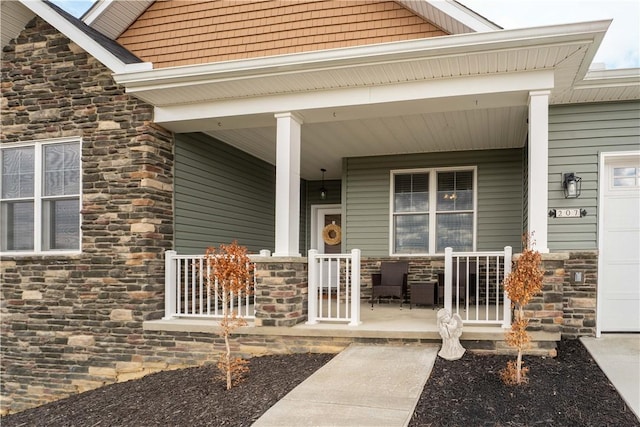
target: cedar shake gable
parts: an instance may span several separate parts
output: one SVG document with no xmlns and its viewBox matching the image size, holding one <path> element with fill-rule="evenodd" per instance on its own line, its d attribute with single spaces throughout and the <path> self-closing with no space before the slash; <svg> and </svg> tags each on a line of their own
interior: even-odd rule
<svg viewBox="0 0 640 427">
<path fill-rule="evenodd" d="M 374 44 L 449 35 L 446 32 L 393 1 L 349 1 L 327 0 L 289 1 L 272 0 L 253 2 L 242 2 L 226 0 L 210 1 L 188 1 L 171 0 L 154 2 L 118 39 L 120 43 L 145 61 L 153 62 L 155 68 L 215 62 Z"/>
</svg>

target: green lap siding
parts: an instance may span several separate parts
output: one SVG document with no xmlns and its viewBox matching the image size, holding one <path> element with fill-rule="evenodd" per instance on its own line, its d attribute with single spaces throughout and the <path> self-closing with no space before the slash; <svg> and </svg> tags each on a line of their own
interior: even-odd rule
<svg viewBox="0 0 640 427">
<path fill-rule="evenodd" d="M 599 174 L 599 152 L 636 151 L 640 149 L 640 102 L 622 102 L 579 105 L 554 106 L 550 107 L 549 127 L 549 209 L 568 208 L 577 208 L 586 209 L 587 213 L 586 217 L 573 219 L 557 218 L 550 218 L 548 224 L 548 248 L 553 251 L 570 250 L 597 250 L 597 197 Z M 565 199 L 561 184 L 563 173 L 573 172 L 582 179 L 582 193 L 578 199 Z"/>
<path fill-rule="evenodd" d="M 352 158 L 346 160 L 346 205 L 343 210 L 346 217 L 347 249 L 360 248 L 364 256 L 382 256 L 389 255 L 390 223 L 390 170 L 401 169 L 432 168 L 467 166 L 477 166 L 477 193 L 478 197 L 477 226 L 477 250 L 481 251 L 502 249 L 506 245 L 513 246 L 515 251 L 520 249 L 523 218 L 523 149 L 509 149 L 436 153 L 428 153 L 394 156 L 384 156 Z"/>
<path fill-rule="evenodd" d="M 273 250 L 275 235 L 275 168 L 267 163 L 203 134 L 177 134 L 175 144 L 175 247 L 179 254 L 201 254 L 209 246 L 217 246 L 222 243 L 226 244 L 236 240 L 254 253 L 262 249 Z"/>
</svg>

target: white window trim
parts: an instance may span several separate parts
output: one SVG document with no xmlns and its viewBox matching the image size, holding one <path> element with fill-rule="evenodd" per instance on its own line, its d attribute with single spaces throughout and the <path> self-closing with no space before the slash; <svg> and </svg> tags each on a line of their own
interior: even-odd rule
<svg viewBox="0 0 640 427">
<path fill-rule="evenodd" d="M 82 149 L 82 139 L 79 137 L 68 137 L 64 138 L 55 138 L 42 140 L 24 141 L 12 143 L 5 143 L 0 146 L 0 150 L 13 148 L 33 146 L 35 151 L 34 180 L 34 196 L 23 200 L 34 200 L 34 250 L 24 251 L 0 251 L 0 256 L 11 256 L 15 257 L 24 256 L 43 256 L 76 255 L 82 253 L 82 187 L 82 160 L 80 160 L 79 189 L 77 196 L 79 200 L 80 208 L 78 229 L 79 235 L 79 248 L 71 250 L 42 250 L 42 203 L 43 199 L 42 194 L 42 157 L 43 147 L 47 145 L 65 143 L 78 143 Z M 2 164 L 0 161 L 0 176 L 2 176 Z M 8 200 L 22 200 L 20 199 L 5 199 Z M 70 197 L 76 197 L 76 195 L 70 195 Z"/>
<path fill-rule="evenodd" d="M 411 257 L 444 254 L 444 252 L 436 252 L 436 236 L 437 196 L 437 173 L 441 172 L 464 171 L 473 171 L 473 229 L 472 250 L 474 253 L 477 249 L 477 189 L 477 166 L 457 166 L 455 167 L 415 168 L 411 169 L 396 169 L 390 170 L 389 212 L 389 256 L 398 257 Z M 429 216 L 429 252 L 421 253 L 402 254 L 394 252 L 395 230 L 393 225 L 394 221 L 394 187 L 395 183 L 394 176 L 400 174 L 410 174 L 414 173 L 429 173 L 429 211 L 427 212 Z"/>
</svg>

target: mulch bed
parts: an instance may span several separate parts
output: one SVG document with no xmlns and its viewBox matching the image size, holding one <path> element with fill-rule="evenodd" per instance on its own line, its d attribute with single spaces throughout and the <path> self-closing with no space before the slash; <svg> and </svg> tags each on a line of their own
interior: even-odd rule
<svg viewBox="0 0 640 427">
<path fill-rule="evenodd" d="M 498 373 L 510 357 L 467 354 L 460 360 L 452 362 L 438 358 L 409 426 L 532 426 L 537 425 L 570 426 L 640 426 L 636 418 L 578 340 L 560 342 L 558 358 L 524 357 L 530 371 L 530 382 L 522 386 L 504 386 Z M 211 380 L 218 373 L 213 366 L 209 366 L 157 373 L 138 380 L 111 385 L 2 418 L 2 427 L 28 426 L 248 426 L 283 396 L 334 356 L 324 354 L 298 354 L 282 356 L 267 356 L 251 359 L 249 374 L 244 382 L 228 391 L 224 390 L 223 383 Z"/>
<path fill-rule="evenodd" d="M 529 383 L 518 386 L 505 386 L 498 375 L 508 361 L 516 357 L 478 355 L 467 352 L 459 361 L 448 361 L 438 358 L 415 410 L 410 426 L 554 426 L 640 426 L 639 422 L 579 340 L 569 340 L 558 343 L 558 358 L 524 356 L 525 366 L 529 367 Z"/>
</svg>

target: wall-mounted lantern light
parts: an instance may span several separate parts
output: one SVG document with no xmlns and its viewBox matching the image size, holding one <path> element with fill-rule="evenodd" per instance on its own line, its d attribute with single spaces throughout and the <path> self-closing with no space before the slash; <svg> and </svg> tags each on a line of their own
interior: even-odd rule
<svg viewBox="0 0 640 427">
<path fill-rule="evenodd" d="M 581 193 L 581 178 L 576 176 L 572 171 L 571 173 L 563 173 L 563 180 L 562 184 L 565 198 L 578 198 Z"/>
<path fill-rule="evenodd" d="M 322 200 L 326 200 L 328 193 L 327 189 L 325 188 L 324 179 L 324 175 L 326 171 L 327 170 L 323 168 L 321 169 L 322 175 L 322 184 L 320 190 L 320 199 Z"/>
</svg>

